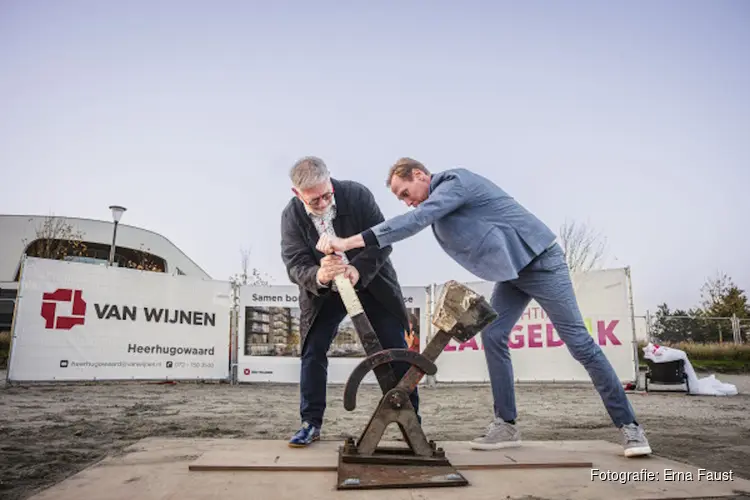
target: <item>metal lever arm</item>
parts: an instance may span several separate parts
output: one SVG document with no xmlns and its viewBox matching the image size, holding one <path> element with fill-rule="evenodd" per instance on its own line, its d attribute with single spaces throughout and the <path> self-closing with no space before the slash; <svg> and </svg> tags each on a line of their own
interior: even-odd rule
<svg viewBox="0 0 750 500">
<path fill-rule="evenodd" d="M 361 382 L 370 370 L 373 370 L 379 366 L 389 363 L 396 362 L 405 362 L 410 364 L 418 370 L 428 375 L 434 375 L 437 371 L 436 365 L 430 360 L 424 356 L 416 352 L 405 349 L 387 349 L 372 355 L 361 361 L 352 372 L 347 380 L 344 391 L 344 406 L 346 410 L 351 411 L 355 409 L 356 405 L 356 395 Z"/>
<path fill-rule="evenodd" d="M 353 286 L 349 280 L 343 274 L 339 274 L 334 279 L 342 301 L 360 339 L 360 341 L 367 355 L 370 356 L 382 351 L 382 347 L 373 327 L 368 318 Z M 397 385 L 398 380 L 391 366 L 384 366 L 380 365 L 374 371 L 377 378 L 383 394 Z"/>
</svg>

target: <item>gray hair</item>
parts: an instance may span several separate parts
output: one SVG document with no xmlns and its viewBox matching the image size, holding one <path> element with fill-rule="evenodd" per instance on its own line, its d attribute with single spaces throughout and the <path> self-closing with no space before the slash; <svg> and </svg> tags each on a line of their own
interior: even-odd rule
<svg viewBox="0 0 750 500">
<path fill-rule="evenodd" d="M 330 173 L 324 161 L 317 157 L 311 156 L 307 156 L 298 160 L 293 166 L 290 171 L 290 176 L 293 186 L 299 189 L 308 189 L 327 181 L 330 179 Z"/>
</svg>

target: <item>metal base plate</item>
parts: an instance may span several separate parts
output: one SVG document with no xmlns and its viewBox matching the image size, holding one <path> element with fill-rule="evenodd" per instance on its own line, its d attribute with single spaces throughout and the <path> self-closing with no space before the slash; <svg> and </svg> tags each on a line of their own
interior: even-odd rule
<svg viewBox="0 0 750 500">
<path fill-rule="evenodd" d="M 366 457 L 358 457 L 356 462 L 348 461 L 343 449 L 339 449 L 339 456 L 337 486 L 337 490 L 358 489 L 417 488 L 432 487 L 467 486 L 470 482 L 448 462 L 429 464 L 408 463 L 396 464 L 387 464 L 381 463 L 389 458 L 398 460 L 397 456 L 388 457 L 388 453 L 375 458 L 372 462 L 368 463 Z M 408 458 L 414 461 L 414 456 Z"/>
</svg>

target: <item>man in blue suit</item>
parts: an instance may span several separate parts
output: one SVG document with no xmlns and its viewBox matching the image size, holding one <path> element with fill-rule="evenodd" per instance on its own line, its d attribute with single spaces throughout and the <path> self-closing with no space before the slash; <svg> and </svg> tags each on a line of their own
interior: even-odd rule
<svg viewBox="0 0 750 500">
<path fill-rule="evenodd" d="M 651 454 L 651 448 L 613 367 L 588 332 L 578 306 L 563 250 L 556 242 L 556 236 L 546 225 L 490 180 L 463 168 L 450 169 L 433 175 L 418 161 L 403 157 L 389 171 L 387 183 L 394 195 L 415 210 L 382 222 L 356 235 L 346 238 L 322 236 L 316 247 L 327 254 L 365 247 L 385 247 L 414 235 L 430 225 L 438 242 L 445 252 L 466 269 L 482 279 L 495 282 L 491 304 L 500 316 L 481 333 L 493 392 L 495 418 L 485 434 L 471 442 L 474 449 L 494 449 L 521 445 L 520 433 L 517 428 L 513 370 L 508 346 L 509 334 L 532 298 L 542 306 L 571 354 L 588 372 L 614 425 L 622 431 L 625 457 Z"/>
</svg>

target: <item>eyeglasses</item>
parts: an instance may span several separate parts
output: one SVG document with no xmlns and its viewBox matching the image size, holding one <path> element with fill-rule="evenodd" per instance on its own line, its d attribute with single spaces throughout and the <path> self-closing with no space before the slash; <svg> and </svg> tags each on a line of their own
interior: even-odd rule
<svg viewBox="0 0 750 500">
<path fill-rule="evenodd" d="M 334 195 L 333 190 L 330 191 L 321 195 L 306 202 L 311 206 L 315 206 L 320 205 L 321 201 L 330 202 Z"/>
</svg>

